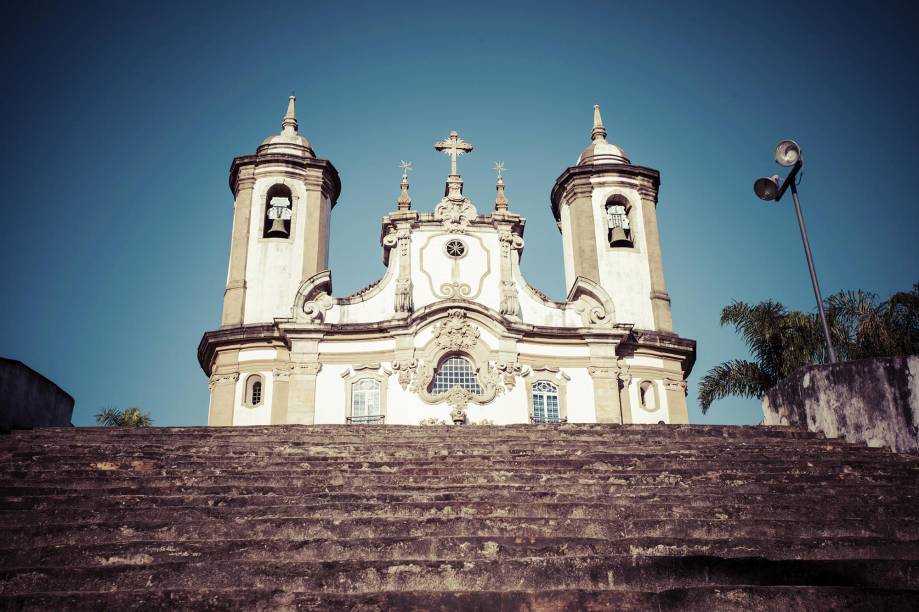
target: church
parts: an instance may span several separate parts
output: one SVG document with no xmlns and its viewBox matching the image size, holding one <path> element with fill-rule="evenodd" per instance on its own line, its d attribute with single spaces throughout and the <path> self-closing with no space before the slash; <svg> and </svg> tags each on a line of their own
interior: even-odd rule
<svg viewBox="0 0 919 612">
<path fill-rule="evenodd" d="M 380 240 L 385 271 L 380 279 L 352 295 L 335 297 L 329 265 L 330 222 L 342 185 L 333 163 L 317 157 L 308 139 L 299 134 L 293 95 L 278 134 L 266 138 L 253 154 L 234 158 L 228 179 L 234 198 L 229 265 L 220 328 L 205 333 L 198 347 L 198 362 L 210 380 L 209 426 L 288 424 L 369 424 L 687 423 L 686 382 L 695 360 L 696 342 L 674 333 L 664 275 L 656 211 L 660 176 L 657 170 L 632 164 L 623 149 L 608 142 L 599 107 L 595 105 L 590 141 L 574 165 L 562 171 L 550 192 L 550 208 L 560 233 L 567 299 L 555 302 L 528 283 L 521 273 L 525 219 L 513 211 L 505 195 L 500 163 L 494 204 L 473 203 L 464 194 L 458 158 L 474 149 L 454 131 L 433 146 L 450 158 L 443 199 L 415 207 L 409 193 L 408 164 L 404 163 L 401 190 L 393 210 L 382 217 Z"/>
</svg>

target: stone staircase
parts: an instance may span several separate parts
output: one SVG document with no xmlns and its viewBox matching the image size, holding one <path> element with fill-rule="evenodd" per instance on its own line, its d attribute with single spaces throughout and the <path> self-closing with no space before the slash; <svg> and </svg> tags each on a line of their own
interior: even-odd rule
<svg viewBox="0 0 919 612">
<path fill-rule="evenodd" d="M 222 428 L 40 429 L 0 437 L 0 609 L 59 610 L 209 609 L 503 610 L 919 610 L 919 457 L 858 446 L 785 427 L 571 425 L 506 427 L 292 426 Z"/>
</svg>

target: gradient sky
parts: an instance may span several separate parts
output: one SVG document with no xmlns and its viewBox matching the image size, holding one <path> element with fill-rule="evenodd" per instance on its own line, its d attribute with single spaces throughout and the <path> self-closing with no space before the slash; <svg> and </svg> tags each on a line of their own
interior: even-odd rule
<svg viewBox="0 0 919 612">
<path fill-rule="evenodd" d="M 336 296 L 351 293 L 383 275 L 378 224 L 399 196 L 400 159 L 412 160 L 412 206 L 429 212 L 440 198 L 450 161 L 431 146 L 455 128 L 476 150 L 459 161 L 466 193 L 482 212 L 494 204 L 494 161 L 504 160 L 510 208 L 527 218 L 522 268 L 530 283 L 554 298 L 565 297 L 560 238 L 549 209 L 549 189 L 589 141 L 593 104 L 601 104 L 610 140 L 625 148 L 633 163 L 660 169 L 662 181 L 658 211 L 665 270 L 676 331 L 698 341 L 698 361 L 689 382 L 691 422 L 756 423 L 762 417 L 758 401 L 726 399 L 701 416 L 694 391 L 701 375 L 720 361 L 747 355 L 733 329 L 718 326 L 720 308 L 735 299 L 753 302 L 773 298 L 797 309 L 814 310 L 814 302 L 791 201 L 763 204 L 751 193 L 754 178 L 782 171 L 772 160 L 774 144 L 784 137 L 798 140 L 807 154 L 801 196 L 823 292 L 862 288 L 885 296 L 919 281 L 916 194 L 909 191 L 916 172 L 919 19 L 908 2 L 486 3 L 23 2 L 7 0 L 0 9 L 3 216 L 0 225 L 0 356 L 20 359 L 76 397 L 74 424 L 87 425 L 102 406 L 141 406 L 160 424 L 206 424 L 209 391 L 195 354 L 202 332 L 219 326 L 233 208 L 226 177 L 233 156 L 252 153 L 264 137 L 278 131 L 290 91 L 296 91 L 301 132 L 340 171 L 343 187 L 332 221 L 331 262 Z"/>
</svg>

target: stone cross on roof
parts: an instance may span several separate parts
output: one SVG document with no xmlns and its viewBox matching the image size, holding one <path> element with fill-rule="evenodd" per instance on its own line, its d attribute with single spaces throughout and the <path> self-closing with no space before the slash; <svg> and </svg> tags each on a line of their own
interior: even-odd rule
<svg viewBox="0 0 919 612">
<path fill-rule="evenodd" d="M 473 145 L 462 140 L 456 131 L 451 131 L 448 138 L 434 144 L 434 148 L 439 151 L 443 151 L 446 154 L 451 157 L 451 176 L 458 176 L 457 167 L 457 157 L 473 150 Z"/>
</svg>

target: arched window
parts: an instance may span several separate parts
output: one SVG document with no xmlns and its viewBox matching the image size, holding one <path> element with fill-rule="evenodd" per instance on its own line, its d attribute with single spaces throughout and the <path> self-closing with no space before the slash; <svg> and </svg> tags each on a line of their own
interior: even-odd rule
<svg viewBox="0 0 919 612">
<path fill-rule="evenodd" d="M 289 238 L 290 234 L 292 211 L 292 192 L 286 185 L 276 184 L 268 189 L 265 199 L 265 215 L 263 225 L 263 238 Z"/>
<path fill-rule="evenodd" d="M 644 409 L 652 412 L 657 410 L 656 391 L 652 382 L 648 381 L 643 381 L 639 387 L 639 398 L 641 406 Z"/>
<path fill-rule="evenodd" d="M 618 194 L 610 197 L 605 206 L 605 211 L 607 220 L 608 242 L 610 247 L 633 247 L 633 240 L 631 226 L 629 215 L 631 207 L 627 199 L 623 196 Z"/>
<path fill-rule="evenodd" d="M 382 422 L 383 416 L 381 408 L 381 386 L 379 381 L 371 378 L 362 378 L 352 383 L 351 391 L 351 415 L 348 419 L 348 423 L 358 423 L 365 424 Z"/>
<path fill-rule="evenodd" d="M 475 370 L 470 362 L 462 356 L 452 355 L 443 360 L 438 367 L 433 381 L 429 390 L 433 395 L 445 392 L 456 386 L 476 395 L 481 395 L 483 391 L 476 378 Z"/>
<path fill-rule="evenodd" d="M 244 401 L 244 404 L 250 407 L 254 407 L 261 404 L 264 396 L 264 383 L 261 375 L 253 374 L 248 377 L 246 381 Z"/>
<path fill-rule="evenodd" d="M 546 381 L 537 381 L 532 387 L 533 412 L 531 420 L 535 423 L 556 423 L 561 422 L 559 406 L 559 390 L 556 385 Z"/>
</svg>

